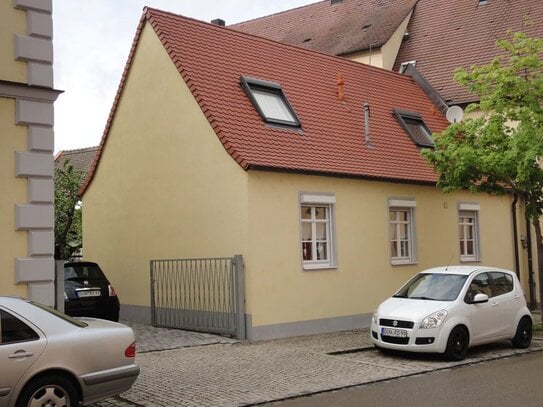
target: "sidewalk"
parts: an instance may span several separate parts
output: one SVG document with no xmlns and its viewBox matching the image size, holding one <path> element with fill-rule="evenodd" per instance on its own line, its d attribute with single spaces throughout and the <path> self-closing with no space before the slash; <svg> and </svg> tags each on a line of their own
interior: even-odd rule
<svg viewBox="0 0 543 407">
<path fill-rule="evenodd" d="M 272 401 L 416 374 L 536 351 L 543 351 L 543 337 L 534 338 L 532 345 L 528 350 L 513 349 L 509 342 L 505 342 L 471 349 L 466 360 L 459 362 L 443 361 L 440 357 L 420 354 L 404 355 L 384 355 L 374 349 L 370 342 L 368 329 L 252 343 L 242 342 L 211 335 L 133 325 L 138 339 L 139 353 L 136 359 L 141 368 L 141 374 L 132 389 L 120 397 L 94 406 L 245 406 L 262 404 Z"/>
</svg>

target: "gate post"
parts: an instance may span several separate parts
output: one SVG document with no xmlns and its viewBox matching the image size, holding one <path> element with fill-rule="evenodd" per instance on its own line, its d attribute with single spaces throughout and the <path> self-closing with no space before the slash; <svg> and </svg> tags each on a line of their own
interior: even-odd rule
<svg viewBox="0 0 543 407">
<path fill-rule="evenodd" d="M 236 337 L 239 339 L 246 339 L 245 314 L 245 299 L 244 276 L 244 270 L 243 255 L 235 255 L 233 259 L 234 272 L 235 278 L 236 300 L 237 301 L 236 308 Z"/>
</svg>

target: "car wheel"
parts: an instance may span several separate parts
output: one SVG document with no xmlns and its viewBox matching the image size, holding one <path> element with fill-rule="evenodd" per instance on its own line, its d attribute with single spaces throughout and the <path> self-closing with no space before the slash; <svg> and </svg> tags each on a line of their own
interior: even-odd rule
<svg viewBox="0 0 543 407">
<path fill-rule="evenodd" d="M 512 340 L 513 347 L 524 349 L 529 347 L 531 343 L 532 337 L 532 323 L 531 319 L 527 317 L 523 317 L 519 322 L 517 328 L 516 333 Z"/>
<path fill-rule="evenodd" d="M 457 361 L 464 359 L 467 354 L 469 343 L 469 334 L 466 328 L 461 326 L 457 326 L 452 330 L 450 334 L 447 342 L 447 346 L 445 352 L 446 357 L 450 360 Z"/>
<path fill-rule="evenodd" d="M 39 377 L 30 382 L 23 388 L 16 405 L 18 407 L 52 406 L 63 407 L 75 407 L 79 405 L 78 391 L 72 382 L 68 379 L 62 376 L 54 375 L 48 375 Z"/>
</svg>

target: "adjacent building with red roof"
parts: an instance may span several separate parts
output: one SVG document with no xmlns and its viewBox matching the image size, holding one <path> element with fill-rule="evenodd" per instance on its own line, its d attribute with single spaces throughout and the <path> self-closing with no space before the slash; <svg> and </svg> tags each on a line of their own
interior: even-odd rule
<svg viewBox="0 0 543 407">
<path fill-rule="evenodd" d="M 449 104 L 463 104 L 474 101 L 474 97 L 463 88 L 454 82 L 453 75 L 455 69 L 459 67 L 468 68 L 473 65 L 488 64 L 500 51 L 495 47 L 496 40 L 507 38 L 507 31 L 523 31 L 532 37 L 543 38 L 543 2 L 528 0 L 464 0 L 460 1 L 438 0 L 323 0 L 316 3 L 229 26 L 237 30 L 265 37 L 285 43 L 369 63 L 369 49 L 373 47 L 372 64 L 396 71 L 402 70 L 402 64 L 412 63 Z"/>
<path fill-rule="evenodd" d="M 183 313 L 214 315 L 221 312 L 198 303 L 192 310 L 174 308 L 177 303 L 197 291 L 198 298 L 208 298 L 207 305 L 225 300 L 199 277 L 190 283 L 173 278 L 167 283 L 171 295 L 169 304 L 152 307 L 157 288 L 155 280 L 149 281 L 150 260 L 244 256 L 243 323 L 248 339 L 263 339 L 368 326 L 375 306 L 418 270 L 436 265 L 463 262 L 514 268 L 511 209 L 511 197 L 492 197 L 462 192 L 446 195 L 435 187 L 436 176 L 421 154 L 422 148 L 432 148 L 431 133 L 443 130 L 448 124 L 441 110 L 411 76 L 408 76 L 150 8 L 143 13 L 99 149 L 82 191 L 85 209 L 83 224 L 86 258 L 99 262 L 121 295 L 123 318 L 149 321 L 165 308 L 176 322 Z"/>
</svg>

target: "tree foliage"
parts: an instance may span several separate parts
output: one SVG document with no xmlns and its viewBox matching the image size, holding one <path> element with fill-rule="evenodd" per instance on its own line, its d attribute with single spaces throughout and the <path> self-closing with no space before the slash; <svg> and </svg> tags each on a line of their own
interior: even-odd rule
<svg viewBox="0 0 543 407">
<path fill-rule="evenodd" d="M 81 213 L 81 209 L 79 202 L 78 192 L 85 175 L 83 172 L 75 168 L 66 159 L 61 167 L 56 167 L 54 177 L 55 199 L 55 224 L 54 228 L 55 240 L 55 259 L 62 260 L 68 259 L 81 248 L 82 244 Z"/>
<path fill-rule="evenodd" d="M 535 228 L 538 251 L 540 282 L 543 282 L 543 245 L 539 220 L 543 210 L 543 102 L 543 40 L 528 37 L 523 32 L 509 33 L 509 39 L 497 41 L 497 45 L 503 52 L 486 66 L 474 66 L 467 70 L 458 68 L 454 78 L 480 100 L 468 106 L 467 112 L 472 112 L 472 117 L 458 123 L 452 124 L 442 132 L 434 135 L 435 149 L 423 152 L 438 174 L 438 186 L 448 192 L 461 189 L 499 195 L 510 191 L 523 199 L 527 218 Z M 540 294 L 543 290 L 540 283 Z"/>
</svg>

